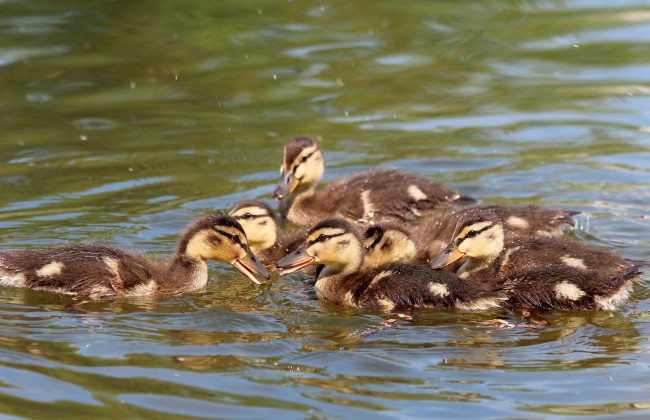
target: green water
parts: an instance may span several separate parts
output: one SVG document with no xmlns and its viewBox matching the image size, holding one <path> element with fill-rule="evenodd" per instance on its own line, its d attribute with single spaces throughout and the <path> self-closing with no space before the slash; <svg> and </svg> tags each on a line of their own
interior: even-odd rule
<svg viewBox="0 0 650 420">
<path fill-rule="evenodd" d="M 406 169 L 446 183 L 485 202 L 546 205 L 583 211 L 571 235 L 593 244 L 612 248 L 629 258 L 650 260 L 650 4 L 646 1 L 384 1 L 159 1 L 0 0 L 0 234 L 2 249 L 97 241 L 162 256 L 173 252 L 179 231 L 195 216 L 230 207 L 243 198 L 268 198 L 278 177 L 282 145 L 294 135 L 307 134 L 323 140 L 327 181 L 380 165 Z M 398 418 L 417 417 L 564 418 L 574 416 L 647 416 L 650 408 L 650 321 L 649 274 L 639 280 L 629 301 L 616 312 L 551 312 L 547 329 L 498 330 L 476 322 L 510 314 L 500 311 L 482 314 L 418 311 L 413 322 L 360 337 L 354 333 L 378 326 L 388 315 L 344 308 L 314 299 L 311 286 L 297 274 L 255 286 L 229 266 L 212 265 L 206 291 L 163 299 L 133 299 L 87 303 L 84 313 L 70 308 L 68 297 L 0 286 L 0 412 L 11 418 L 201 418 Z"/>
</svg>

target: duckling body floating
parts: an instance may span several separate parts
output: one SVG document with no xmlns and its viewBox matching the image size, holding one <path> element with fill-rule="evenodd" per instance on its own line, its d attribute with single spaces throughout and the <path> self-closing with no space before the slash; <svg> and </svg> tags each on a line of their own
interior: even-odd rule
<svg viewBox="0 0 650 420">
<path fill-rule="evenodd" d="M 151 295 L 172 295 L 201 289 L 207 284 L 208 274 L 206 259 L 230 263 L 255 283 L 259 283 L 253 273 L 268 278 L 268 273 L 249 249 L 244 232 L 238 222 L 224 214 L 203 216 L 190 224 L 181 237 L 177 252 L 166 262 L 160 262 L 113 247 L 88 244 L 69 245 L 40 249 L 31 249 L 0 252 L 0 284 L 96 299 Z"/>
<path fill-rule="evenodd" d="M 440 207 L 472 199 L 444 185 L 432 182 L 412 174 L 394 169 L 379 169 L 358 174 L 352 177 L 335 181 L 318 193 L 316 189 L 324 171 L 323 155 L 317 142 L 307 137 L 296 137 L 285 145 L 280 181 L 273 194 L 274 199 L 280 201 L 280 214 L 295 225 L 312 225 L 327 217 L 341 217 L 357 223 L 385 220 L 409 220 L 432 211 Z"/>
<path fill-rule="evenodd" d="M 366 263 L 371 264 L 398 262 L 409 262 L 425 264 L 439 255 L 445 248 L 453 235 L 459 220 L 467 214 L 474 211 L 491 211 L 503 221 L 504 234 L 506 238 L 529 237 L 533 235 L 549 236 L 562 234 L 562 227 L 573 223 L 572 216 L 578 212 L 559 209 L 551 209 L 540 206 L 510 206 L 488 205 L 472 205 L 446 211 L 441 210 L 420 221 L 407 223 L 381 222 L 367 228 L 364 233 L 364 244 L 367 250 Z"/>
<path fill-rule="evenodd" d="M 355 228 L 348 220 L 331 218 L 323 221 L 310 230 L 305 243 L 277 264 L 281 275 L 289 274 L 313 264 L 323 264 L 324 268 L 319 272 L 315 286 L 316 290 L 320 297 L 339 304 L 376 310 L 403 310 L 417 308 L 463 309 L 469 310 L 486 309 L 498 306 L 505 298 L 498 287 L 462 279 L 451 273 L 431 271 L 425 266 L 402 263 L 388 264 L 373 268 L 367 271 L 362 270 L 364 259 L 364 250 L 360 237 Z"/>
<path fill-rule="evenodd" d="M 639 270 L 646 262 L 628 260 L 615 253 L 563 238 L 547 237 L 524 237 L 506 238 L 503 223 L 493 211 L 477 209 L 464 215 L 459 221 L 452 240 L 443 252 L 429 263 L 432 268 L 439 268 L 465 257 L 465 262 L 456 273 L 463 278 L 488 284 L 506 286 L 510 305 L 528 309 L 613 309 L 619 304 L 625 301 L 631 289 L 631 281 L 640 274 Z"/>
</svg>

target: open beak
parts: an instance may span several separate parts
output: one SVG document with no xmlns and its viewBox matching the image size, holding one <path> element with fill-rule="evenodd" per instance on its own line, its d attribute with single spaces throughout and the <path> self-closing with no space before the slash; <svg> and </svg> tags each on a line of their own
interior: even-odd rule
<svg viewBox="0 0 650 420">
<path fill-rule="evenodd" d="M 233 266 L 239 270 L 243 274 L 250 279 L 253 283 L 257 284 L 261 284 L 256 278 L 254 274 L 257 274 L 267 279 L 270 277 L 267 271 L 253 253 L 248 248 L 247 255 L 243 258 L 239 258 L 234 261 Z"/>
<path fill-rule="evenodd" d="M 281 178 L 273 193 L 273 199 L 278 201 L 284 198 L 288 195 L 295 189 L 299 182 L 293 175 L 293 171 L 286 171 L 281 177 Z"/>
<path fill-rule="evenodd" d="M 463 252 L 459 251 L 454 242 L 452 241 L 441 254 L 434 259 L 429 263 L 429 268 L 435 269 L 443 267 L 450 264 L 459 259 L 465 257 L 465 255 Z"/>
<path fill-rule="evenodd" d="M 277 263 L 277 267 L 280 269 L 279 273 L 281 276 L 293 273 L 317 262 L 315 258 L 309 255 L 306 249 L 308 245 L 304 244 L 298 248 Z"/>
</svg>

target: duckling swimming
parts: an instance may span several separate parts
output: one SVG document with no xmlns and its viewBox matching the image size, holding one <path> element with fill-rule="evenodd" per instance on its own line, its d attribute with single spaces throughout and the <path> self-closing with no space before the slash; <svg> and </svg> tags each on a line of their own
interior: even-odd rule
<svg viewBox="0 0 650 420">
<path fill-rule="evenodd" d="M 451 241 L 444 251 L 430 263 L 430 268 L 440 268 L 463 257 L 467 259 L 457 272 L 460 277 L 487 284 L 507 286 L 510 304 L 526 307 L 553 309 L 612 309 L 625 300 L 631 289 L 631 281 L 640 274 L 639 268 L 647 263 L 623 259 L 616 253 L 600 249 L 572 240 L 556 237 L 540 237 L 528 236 L 505 238 L 503 221 L 493 212 L 482 208 L 467 213 L 459 220 Z"/>
<path fill-rule="evenodd" d="M 346 179 L 337 180 L 329 184 L 323 191 L 317 192 L 316 189 L 324 171 L 323 155 L 317 142 L 307 137 L 296 137 L 285 145 L 280 181 L 273 193 L 274 199 L 280 201 L 279 209 L 282 216 L 295 225 L 310 225 L 329 217 L 341 217 L 351 221 L 364 223 L 383 220 L 409 220 L 443 206 L 472 199 L 442 184 L 432 182 L 412 174 L 394 169 L 379 169 L 358 174 Z"/>
<path fill-rule="evenodd" d="M 364 233 L 364 243 L 367 249 L 366 262 L 374 264 L 393 262 L 411 262 L 421 264 L 426 264 L 441 253 L 447 245 L 454 232 L 459 220 L 470 212 L 480 210 L 494 212 L 502 221 L 506 238 L 535 235 L 548 236 L 561 234 L 563 226 L 572 225 L 572 216 L 578 212 L 568 210 L 552 209 L 540 206 L 510 206 L 488 205 L 474 205 L 462 207 L 447 211 L 437 211 L 421 221 L 407 223 L 387 222 L 381 222 L 367 228 Z"/>
<path fill-rule="evenodd" d="M 239 222 L 246 233 L 249 246 L 264 266 L 275 268 L 275 264 L 304 242 L 308 231 L 305 229 L 301 229 L 291 232 L 285 232 L 280 235 L 278 223 L 272 210 L 269 205 L 260 200 L 243 200 L 236 205 L 228 214 Z"/>
<path fill-rule="evenodd" d="M 281 275 L 289 274 L 313 264 L 323 264 L 324 268 L 318 274 L 315 288 L 320 297 L 339 304 L 376 310 L 403 310 L 415 308 L 434 308 L 479 310 L 497 307 L 505 298 L 497 287 L 462 279 L 451 273 L 431 271 L 425 266 L 402 263 L 382 265 L 366 271 L 362 270 L 365 254 L 361 238 L 354 225 L 343 219 L 330 218 L 319 223 L 309 231 L 306 242 L 277 264 Z"/>
<path fill-rule="evenodd" d="M 207 259 L 231 264 L 252 281 L 259 284 L 253 273 L 269 278 L 268 274 L 248 247 L 245 233 L 238 222 L 225 214 L 213 214 L 199 218 L 189 225 L 181 236 L 177 252 L 166 262 L 154 261 L 142 255 L 133 254 L 117 248 L 101 245 L 84 244 L 66 245 L 41 249 L 29 249 L 0 252 L 0 284 L 71 295 L 92 299 L 106 299 L 132 296 L 171 295 L 203 289 L 208 281 Z"/>
</svg>

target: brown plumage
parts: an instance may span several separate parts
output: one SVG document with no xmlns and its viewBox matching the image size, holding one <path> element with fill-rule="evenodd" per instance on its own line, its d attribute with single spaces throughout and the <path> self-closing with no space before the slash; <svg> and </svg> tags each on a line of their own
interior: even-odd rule
<svg viewBox="0 0 650 420">
<path fill-rule="evenodd" d="M 621 258 L 617 253 L 597 248 L 577 241 L 556 237 L 541 237 L 525 236 L 508 238 L 504 233 L 504 226 L 499 216 L 488 209 L 476 209 L 463 215 L 459 220 L 451 241 L 444 251 L 430 263 L 432 268 L 440 268 L 461 258 L 467 259 L 457 272 L 462 278 L 493 285 L 506 285 L 511 305 L 531 305 L 538 301 L 541 308 L 574 309 L 611 309 L 626 299 L 631 287 L 631 281 L 639 275 L 639 268 L 646 263 Z"/>
<path fill-rule="evenodd" d="M 458 202 L 472 199 L 444 185 L 430 181 L 407 172 L 394 169 L 378 169 L 358 174 L 346 179 L 337 180 L 331 183 L 322 191 L 315 191 L 324 171 L 323 155 L 317 142 L 307 137 L 296 137 L 285 145 L 280 181 L 273 194 L 275 200 L 280 200 L 280 213 L 292 223 L 299 225 L 310 225 L 328 217 L 341 217 L 357 223 L 386 220 L 410 220 L 420 215 L 429 213 L 438 207 L 451 205 Z"/>
<path fill-rule="evenodd" d="M 101 245 L 83 244 L 67 245 L 41 249 L 30 249 L 0 252 L 0 284 L 71 295 L 94 299 L 98 299 L 145 295 L 171 295 L 200 289 L 206 286 L 208 278 L 206 259 L 230 263 L 257 284 L 253 272 L 268 278 L 268 274 L 248 248 L 245 235 L 240 225 L 230 217 L 222 214 L 203 216 L 190 224 L 181 237 L 177 252 L 166 262 L 154 261 L 142 255 L 134 254 L 117 248 Z"/>
<path fill-rule="evenodd" d="M 288 274 L 313 264 L 323 264 L 324 268 L 319 273 L 315 286 L 320 297 L 339 304 L 376 310 L 405 310 L 415 308 L 459 309 L 476 310 L 492 308 L 498 306 L 504 297 L 499 288 L 462 279 L 451 273 L 431 271 L 424 266 L 400 263 L 382 265 L 366 271 L 362 269 L 365 254 L 361 236 L 350 222 L 343 219 L 326 219 L 311 229 L 304 244 L 278 263 L 281 275 Z"/>
</svg>

